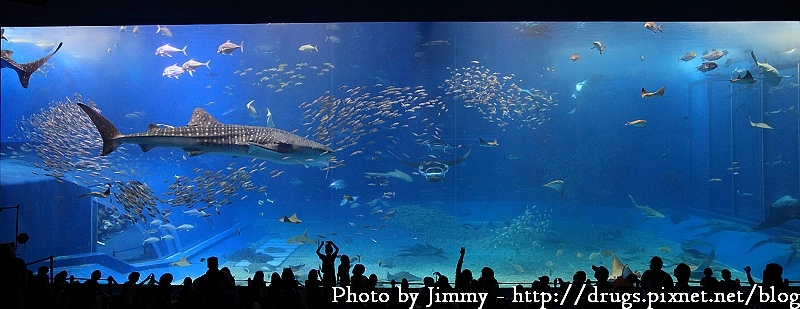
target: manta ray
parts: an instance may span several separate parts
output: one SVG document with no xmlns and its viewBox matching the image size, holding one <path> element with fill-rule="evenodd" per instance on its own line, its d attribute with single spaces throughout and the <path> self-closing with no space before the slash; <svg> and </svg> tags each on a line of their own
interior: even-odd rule
<svg viewBox="0 0 800 309">
<path fill-rule="evenodd" d="M 206 153 L 220 153 L 238 156 L 258 158 L 280 164 L 327 165 L 333 152 L 331 148 L 316 142 L 276 128 L 225 124 L 221 123 L 202 108 L 195 108 L 187 127 L 161 127 L 151 124 L 145 132 L 129 134 L 122 134 L 111 122 L 89 106 L 79 103 L 79 107 L 87 114 L 100 133 L 103 142 L 102 157 L 112 152 L 121 144 L 138 144 L 144 152 L 158 147 L 173 148 L 182 148 L 190 157 Z"/>
<path fill-rule="evenodd" d="M 428 182 L 437 182 L 443 180 L 450 168 L 465 161 L 471 152 L 472 148 L 463 155 L 453 160 L 447 161 L 443 161 L 433 158 L 418 162 L 413 162 L 404 160 L 391 152 L 389 152 L 399 160 L 410 167 L 416 169 L 419 173 L 425 177 Z"/>
<path fill-rule="evenodd" d="M 35 72 L 51 58 L 62 46 L 63 42 L 58 44 L 57 48 L 50 54 L 40 59 L 26 63 L 18 63 L 12 59 L 13 53 L 11 50 L 0 50 L 0 64 L 2 68 L 11 68 L 16 72 L 23 88 L 28 88 L 30 76 Z"/>
<path fill-rule="evenodd" d="M 752 50 L 751 52 L 751 56 L 755 63 L 761 70 L 764 75 L 764 80 L 769 84 L 773 86 L 777 86 L 780 82 L 782 78 L 790 77 L 792 76 L 782 76 L 779 71 L 772 66 L 773 65 L 768 64 L 766 60 L 762 63 L 758 62 L 758 61 Z"/>
<path fill-rule="evenodd" d="M 746 70 L 746 73 L 744 77 L 740 76 L 742 75 L 737 75 L 737 78 L 733 79 L 730 80 L 731 83 L 744 84 L 752 84 L 756 82 L 756 81 L 749 70 Z"/>
</svg>

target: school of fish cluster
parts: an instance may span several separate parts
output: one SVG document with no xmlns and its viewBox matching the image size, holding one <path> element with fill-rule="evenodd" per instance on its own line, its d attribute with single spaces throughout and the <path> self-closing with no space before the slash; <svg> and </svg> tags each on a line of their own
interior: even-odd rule
<svg viewBox="0 0 800 309">
<path fill-rule="evenodd" d="M 174 181 L 162 195 L 171 197 L 164 202 L 176 208 L 182 206 L 191 209 L 196 205 L 202 205 L 197 211 L 203 212 L 210 207 L 214 207 L 217 213 L 221 212 L 219 207 L 233 203 L 232 199 L 237 197 L 239 188 L 249 192 L 258 189 L 258 193 L 266 193 L 266 185 L 258 188 L 251 182 L 252 173 L 265 169 L 263 160 L 260 164 L 256 164 L 248 170 L 246 166 L 234 170 L 235 162 L 231 163 L 226 169 L 231 172 L 226 174 L 223 170 L 214 171 L 197 168 L 193 170 L 198 176 L 193 177 L 177 175 Z M 248 195 L 244 195 L 238 200 L 244 200 Z"/>
<path fill-rule="evenodd" d="M 78 102 L 93 106 L 97 106 L 93 101 L 83 102 L 81 96 L 77 94 L 72 100 L 68 99 L 64 102 L 54 102 L 47 108 L 22 120 L 22 124 L 19 128 L 22 134 L 31 142 L 23 145 L 23 149 L 35 149 L 37 155 L 41 160 L 44 167 L 36 163 L 36 167 L 46 170 L 45 175 L 54 177 L 59 181 L 63 181 L 66 173 L 75 171 L 88 173 L 88 176 L 94 176 L 103 180 L 93 179 L 94 184 L 102 185 L 113 180 L 109 177 L 98 173 L 110 165 L 109 158 L 98 156 L 99 152 L 98 146 L 103 144 L 94 126 L 84 112 L 77 106 Z M 118 158 L 124 159 L 126 155 L 124 149 L 120 148 Z M 88 181 L 84 179 L 84 184 L 91 185 Z"/>
<path fill-rule="evenodd" d="M 451 95 L 457 100 L 463 100 L 464 107 L 477 109 L 486 121 L 497 124 L 501 128 L 511 125 L 518 128 L 528 127 L 534 129 L 550 120 L 546 113 L 557 104 L 550 93 L 546 91 L 533 88 L 529 90 L 521 87 L 512 81 L 514 74 L 503 76 L 497 72 L 493 72 L 476 61 L 472 61 L 472 66 L 451 70 L 451 75 L 445 82 L 444 88 L 447 95 Z"/>
<path fill-rule="evenodd" d="M 166 209 L 162 211 L 158 209 L 158 203 L 164 202 L 155 195 L 154 191 L 146 184 L 136 180 L 131 180 L 125 183 L 121 182 L 116 183 L 116 192 L 113 193 L 112 203 L 120 204 L 126 212 L 120 215 L 134 223 L 140 220 L 145 224 L 147 221 L 147 217 L 154 219 L 159 219 L 165 222 L 169 222 L 167 218 L 172 212 Z M 119 209 L 113 209 L 119 214 Z"/>
<path fill-rule="evenodd" d="M 325 62 L 322 66 L 312 65 L 305 62 L 296 64 L 293 68 L 286 63 L 279 64 L 277 67 L 270 67 L 254 73 L 256 77 L 261 76 L 257 81 L 253 82 L 253 86 L 265 86 L 273 90 L 277 93 L 290 88 L 303 85 L 303 80 L 307 78 L 307 74 L 312 74 L 319 77 L 329 73 L 336 68 L 331 62 Z M 234 75 L 244 76 L 254 69 L 251 68 L 245 68 L 247 69 L 234 71 Z"/>
<path fill-rule="evenodd" d="M 340 98 L 326 91 L 324 95 L 309 103 L 302 103 L 299 107 L 304 110 L 303 124 L 311 138 L 332 148 L 337 152 L 359 145 L 361 138 L 379 132 L 385 141 L 397 143 L 398 138 L 403 139 L 409 138 L 420 144 L 429 139 L 438 139 L 441 134 L 441 122 L 434 121 L 449 110 L 438 96 L 430 98 L 423 86 L 409 87 L 386 86 L 375 84 L 377 94 L 373 94 L 368 86 L 349 87 L 344 85 L 338 89 L 347 97 Z M 349 156 L 361 155 L 366 151 L 366 146 L 374 144 L 377 140 L 367 140 L 359 148 L 351 152 Z M 376 161 L 380 156 L 380 150 L 374 150 Z M 409 136 L 397 136 L 406 133 L 394 130 L 408 131 Z M 333 167 L 344 164 L 340 159 Z"/>
</svg>

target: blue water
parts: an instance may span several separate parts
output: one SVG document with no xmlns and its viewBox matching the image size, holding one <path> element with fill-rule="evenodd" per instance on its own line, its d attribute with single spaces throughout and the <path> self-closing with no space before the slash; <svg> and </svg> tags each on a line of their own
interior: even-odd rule
<svg viewBox="0 0 800 309">
<path fill-rule="evenodd" d="M 168 26 L 174 36 L 157 35 L 155 25 L 127 26 L 125 32 L 116 27 L 6 28 L 2 49 L 13 50 L 16 62 L 30 62 L 49 53 L 48 46 L 63 41 L 63 48 L 31 80 L 29 89 L 22 89 L 13 70 L 2 70 L 0 139 L 6 163 L 44 173 L 31 164 L 40 162 L 34 152 L 25 152 L 24 119 L 77 93 L 94 103 L 125 134 L 145 131 L 148 124 L 186 125 L 194 109 L 201 106 L 222 123 L 265 126 L 268 107 L 278 128 L 312 138 L 305 112 L 315 113 L 315 107 L 300 107 L 322 96 L 348 97 L 346 90 L 362 85 L 373 101 L 388 86 L 424 89 L 437 109 L 401 110 L 399 129 L 388 130 L 388 123 L 335 154 L 345 165 L 328 170 L 267 162 L 266 169 L 250 174 L 255 187 L 266 186 L 266 194 L 240 189 L 232 204 L 206 210 L 212 216 L 200 219 L 181 214 L 189 208 L 159 204 L 159 209 L 171 209 L 171 222 L 195 225 L 190 231 L 160 232 L 157 236 L 176 235 L 173 241 L 159 241 L 145 257 L 128 256 L 130 264 L 155 259 L 174 261 L 193 247 L 193 264 L 201 264 L 198 259 L 297 235 L 309 228 L 308 237 L 336 240 L 346 254 L 361 255 L 369 273 L 407 270 L 419 276 L 453 267 L 459 246 L 468 246 L 467 268 L 496 267 L 500 281 L 529 280 L 550 272 L 563 277 L 597 263 L 611 263 L 608 255 L 589 259 L 591 253 L 609 249 L 622 257 L 631 247 L 646 246 L 644 251 L 627 255 L 633 268 L 644 269 L 651 255 L 668 255 L 667 267 L 685 260 L 679 242 L 697 238 L 716 244 L 716 269 L 761 265 L 773 261 L 785 264 L 787 277 L 797 280 L 799 257 L 786 265 L 791 250 L 787 244 L 767 244 L 752 252 L 759 257 L 742 255 L 756 242 L 771 236 L 797 236 L 798 219 L 758 232 L 723 231 L 707 237 L 694 237 L 710 219 L 723 219 L 753 227 L 763 220 L 770 205 L 783 195 L 800 195 L 797 72 L 800 59 L 800 24 L 792 22 L 718 23 L 661 23 L 665 32 L 656 34 L 637 23 L 395 23 L 212 25 Z M 110 166 L 102 174 L 118 181 L 140 180 L 161 197 L 177 176 L 198 177 L 197 169 L 226 172 L 262 161 L 211 154 L 189 157 L 179 149 L 154 149 L 145 153 L 128 144 L 122 152 L 109 154 Z M 540 125 L 510 119 L 507 127 L 486 119 L 486 114 L 445 92 L 456 73 L 473 69 L 508 77 L 504 91 L 513 83 L 525 90 L 542 90 L 553 100 L 538 118 Z M 500 235 L 531 205 L 550 225 L 527 246 L 505 244 Z M 442 182 L 430 182 L 391 153 L 407 161 L 454 160 L 471 149 L 468 159 L 450 169 Z M 449 260 L 430 256 L 415 260 L 396 256 L 396 268 L 379 267 L 378 262 L 398 255 L 398 247 L 425 243 L 444 248 Z M 774 87 L 765 83 L 750 56 L 751 51 L 789 76 Z M 149 225 L 138 223 L 113 237 L 120 248 L 140 247 Z M 304 264 L 303 273 L 316 266 L 315 245 L 302 245 L 280 266 Z M 210 64 L 174 79 L 161 76 L 165 67 L 192 59 Z M 703 74 L 697 70 L 704 50 L 727 50 L 716 70 Z M 397 169 L 413 177 L 413 183 L 390 177 L 386 184 L 364 177 L 364 172 L 389 172 Z M 3 186 L 19 182 L 37 186 L 54 178 L 43 176 L 20 180 L 4 167 Z M 664 219 L 648 218 L 633 207 L 628 195 L 666 215 Z M 377 198 L 385 202 L 384 213 L 396 208 L 397 215 L 383 220 L 365 204 Z M 438 138 L 460 147 L 447 152 L 431 151 L 424 143 Z M 747 86 L 728 82 L 749 69 L 760 82 Z M 155 49 L 165 44 L 187 50 L 168 57 L 156 56 Z M 210 243 L 206 241 L 237 225 L 244 226 L 226 241 Z M 229 55 L 217 54 L 217 47 L 228 40 L 243 47 Z M 88 239 L 77 252 L 113 251 Z M 652 92 L 664 86 L 663 98 L 641 99 L 641 87 Z M 541 185 L 557 179 L 564 181 L 564 195 Z M 339 206 L 344 195 L 357 196 L 360 207 Z M 281 223 L 277 219 L 297 212 L 302 224 Z M 748 116 L 775 128 L 767 131 L 749 126 Z M 86 173 L 76 172 L 65 177 L 85 187 Z M 549 26 L 542 36 L 525 35 L 522 29 Z M 3 193 L 4 205 L 28 198 L 7 192 Z M 46 254 L 48 243 L 30 244 L 30 252 Z M 478 138 L 499 142 L 499 147 L 479 147 Z M 670 215 L 689 214 L 690 220 L 673 224 Z M 337 178 L 349 184 L 339 191 L 328 186 Z M 330 143 L 349 139 L 352 133 L 339 131 Z M 625 126 L 637 118 L 647 120 L 647 127 Z M 688 62 L 676 60 L 692 50 L 698 57 Z M 252 99 L 259 118 L 252 118 L 246 106 Z M 601 54 L 591 46 L 597 39 L 607 46 Z M 23 215 L 22 230 L 38 230 L 42 227 L 27 225 Z M 319 51 L 298 50 L 307 43 Z M 602 241 L 598 235 L 622 233 Z M 747 239 L 737 245 L 730 239 Z M 421 216 L 419 208 L 432 211 Z"/>
</svg>

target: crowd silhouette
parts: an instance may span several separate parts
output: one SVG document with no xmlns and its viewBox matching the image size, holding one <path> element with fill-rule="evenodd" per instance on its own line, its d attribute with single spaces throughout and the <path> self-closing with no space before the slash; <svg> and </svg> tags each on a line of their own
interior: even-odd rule
<svg viewBox="0 0 800 309">
<path fill-rule="evenodd" d="M 305 282 L 300 283 L 291 268 L 284 268 L 282 273 L 273 272 L 268 283 L 264 271 L 256 271 L 245 286 L 237 286 L 228 268 L 220 268 L 217 256 L 207 258 L 207 272 L 194 280 L 187 276 L 180 286 L 172 286 L 173 276 L 166 272 L 158 278 L 152 273 L 140 282 L 141 274 L 133 271 L 121 285 L 113 277 L 103 278 L 100 270 L 95 270 L 88 279 L 80 283 L 61 270 L 51 280 L 48 275 L 48 266 L 39 267 L 36 274 L 27 268 L 23 260 L 15 256 L 13 244 L 0 245 L 0 308 L 102 309 L 107 308 L 135 309 L 192 308 L 208 309 L 307 308 L 355 308 L 362 309 L 383 308 L 488 309 L 499 308 L 732 308 L 790 308 L 791 302 L 800 303 L 800 289 L 782 277 L 784 267 L 775 263 L 766 264 L 762 274 L 763 281 L 758 283 L 752 278 L 750 265 L 743 268 L 748 283 L 744 285 L 727 269 L 720 270 L 721 280 L 716 278 L 712 269 L 706 268 L 698 285 L 690 285 L 691 267 L 681 262 L 669 273 L 663 269 L 663 260 L 657 256 L 652 257 L 649 268 L 640 277 L 635 274 L 610 278 L 609 270 L 604 266 L 592 265 L 593 281 L 584 270 L 576 271 L 570 281 L 541 275 L 526 288 L 521 285 L 502 291 L 492 268 L 483 266 L 477 279 L 471 270 L 463 268 L 466 250 L 461 246 L 452 286 L 447 275 L 437 272 L 422 280 L 422 287 L 413 289 L 405 278 L 398 282 L 391 280 L 389 289 L 378 287 L 378 277 L 374 274 L 368 275 L 364 264 L 351 265 L 347 255 L 338 255 L 339 249 L 331 240 L 319 244 L 317 254 L 321 262 L 321 270 L 311 269 Z M 632 300 L 637 296 L 647 300 L 651 293 L 693 295 L 705 292 L 709 300 L 716 295 L 729 295 L 741 292 L 745 298 L 754 287 L 790 296 L 782 301 L 766 301 L 758 297 L 748 304 L 741 302 L 707 302 L 693 301 L 677 302 L 667 296 L 654 302 Z M 352 302 L 336 293 L 336 289 L 360 295 L 387 294 L 386 299 Z M 557 299 L 544 303 L 524 298 L 531 295 L 555 295 Z M 485 295 L 485 301 L 475 302 L 457 296 L 480 294 Z M 414 302 L 401 296 L 400 292 L 419 293 L 418 301 Z M 452 296 L 451 301 L 434 302 L 429 308 L 429 301 L 442 295 Z M 340 260 L 338 269 L 333 266 L 338 256 Z M 608 296 L 602 300 L 592 294 Z"/>
</svg>

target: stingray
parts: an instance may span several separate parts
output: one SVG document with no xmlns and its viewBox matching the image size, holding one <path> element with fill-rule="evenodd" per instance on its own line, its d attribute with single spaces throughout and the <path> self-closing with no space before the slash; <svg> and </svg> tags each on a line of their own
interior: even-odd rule
<svg viewBox="0 0 800 309">
<path fill-rule="evenodd" d="M 443 161 L 433 158 L 418 162 L 405 161 L 393 153 L 389 152 L 399 160 L 410 167 L 416 169 L 419 173 L 425 177 L 428 182 L 437 182 L 443 180 L 450 168 L 465 161 L 471 152 L 472 148 L 463 155 L 454 160 L 447 161 Z"/>
<path fill-rule="evenodd" d="M 185 255 L 178 261 L 170 263 L 170 266 L 179 266 L 184 267 L 192 265 L 187 259 L 187 256 Z"/>
<path fill-rule="evenodd" d="M 746 70 L 746 73 L 744 77 L 740 76 L 742 75 L 737 75 L 737 78 L 733 79 L 730 80 L 731 83 L 744 84 L 752 84 L 756 82 L 756 81 L 749 70 Z"/>
<path fill-rule="evenodd" d="M 302 235 L 293 236 L 287 239 L 287 243 L 290 244 L 301 244 L 299 245 L 308 244 L 315 244 L 315 241 L 307 236 L 308 232 L 308 228 L 307 227 Z"/>
<path fill-rule="evenodd" d="M 91 192 L 84 194 L 78 196 L 77 198 L 80 198 L 88 196 L 96 197 L 101 198 L 107 198 L 110 194 L 111 193 L 110 191 L 111 185 L 109 184 L 107 189 L 105 191 L 101 192 Z"/>
<path fill-rule="evenodd" d="M 555 180 L 543 185 L 543 187 L 547 187 L 555 190 L 559 192 L 559 193 L 562 197 L 564 196 L 563 185 L 564 181 L 562 180 Z"/>
<path fill-rule="evenodd" d="M 624 278 L 631 274 L 632 272 L 627 264 L 623 264 L 617 257 L 615 254 L 612 259 L 612 268 L 610 276 L 610 278 L 615 278 L 620 277 L 620 276 Z"/>
<path fill-rule="evenodd" d="M 284 217 L 279 219 L 280 222 L 288 223 L 292 223 L 297 224 L 301 223 L 302 221 L 298 219 L 296 213 L 295 213 L 290 217 L 284 216 Z"/>
<path fill-rule="evenodd" d="M 660 97 L 664 95 L 665 88 L 663 85 L 661 88 L 654 92 L 647 92 L 644 87 L 641 90 L 641 95 L 643 99 L 645 98 L 649 98 Z"/>
<path fill-rule="evenodd" d="M 644 214 L 648 217 L 653 218 L 664 218 L 665 216 L 659 212 L 651 208 L 646 205 L 638 205 L 635 201 L 634 199 L 630 194 L 629 197 L 637 209 L 638 209 Z"/>
</svg>

